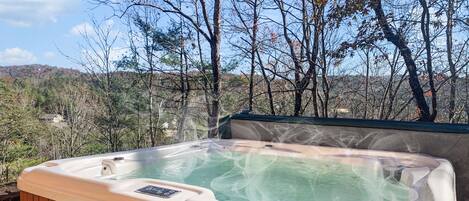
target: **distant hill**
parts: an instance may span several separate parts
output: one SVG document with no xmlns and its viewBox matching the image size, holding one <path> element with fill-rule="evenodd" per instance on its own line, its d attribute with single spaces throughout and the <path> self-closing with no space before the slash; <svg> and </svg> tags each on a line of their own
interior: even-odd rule
<svg viewBox="0 0 469 201">
<path fill-rule="evenodd" d="M 67 77 L 77 77 L 82 74 L 80 71 L 72 69 L 58 67 L 46 65 L 34 64 L 29 65 L 25 65 L 5 66 L 0 66 L 0 78 L 13 78 L 17 79 L 26 78 L 30 78 L 47 79 L 47 78 L 64 76 Z"/>
</svg>

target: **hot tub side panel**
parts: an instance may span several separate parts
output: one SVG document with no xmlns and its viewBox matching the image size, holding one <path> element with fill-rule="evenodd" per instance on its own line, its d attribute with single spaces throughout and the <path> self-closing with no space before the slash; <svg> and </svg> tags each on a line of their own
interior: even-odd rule
<svg viewBox="0 0 469 201">
<path fill-rule="evenodd" d="M 274 122 L 266 121 L 239 119 L 234 118 L 230 120 L 230 137 L 233 139 L 242 139 L 313 145 L 378 150 L 415 153 L 427 154 L 436 157 L 448 159 L 453 164 L 456 175 L 456 188 L 458 200 L 469 200 L 469 135 L 459 131 L 456 133 L 449 133 L 422 131 L 412 131 L 412 126 L 406 130 L 402 130 L 386 128 L 386 129 L 362 127 L 321 125 L 316 125 L 309 123 Z"/>
<path fill-rule="evenodd" d="M 39 196 L 23 191 L 21 191 L 20 194 L 20 201 L 55 201 L 44 197 Z"/>
</svg>

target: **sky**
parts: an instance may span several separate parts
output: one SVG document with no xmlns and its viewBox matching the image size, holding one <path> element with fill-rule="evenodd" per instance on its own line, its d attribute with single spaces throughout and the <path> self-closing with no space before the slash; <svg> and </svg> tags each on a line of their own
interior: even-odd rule
<svg viewBox="0 0 469 201">
<path fill-rule="evenodd" d="M 111 8 L 104 6 L 97 7 L 89 2 L 91 0 L 0 0 L 0 66 L 32 64 L 44 64 L 61 67 L 81 70 L 85 70 L 62 54 L 64 54 L 76 59 L 80 59 L 81 49 L 78 43 L 83 43 L 81 32 L 89 32 L 92 27 L 90 23 L 92 17 L 100 21 L 107 21 L 113 24 L 113 28 L 119 29 L 119 19 L 111 18 L 113 12 Z M 119 46 L 114 48 L 114 58 L 117 58 L 125 52 L 125 48 L 119 48 Z M 229 48 L 223 48 L 223 55 L 230 55 Z M 120 47 L 125 47 L 122 43 Z"/>
<path fill-rule="evenodd" d="M 86 0 L 0 0 L 0 65 L 45 64 L 62 67 L 79 69 L 78 65 L 66 58 L 61 52 L 74 58 L 79 58 L 80 51 L 76 51 L 82 38 L 80 34 L 92 25 L 88 24 L 92 16 L 100 21 L 109 18 L 112 14 L 112 9 L 105 7 L 95 7 Z"/>
</svg>

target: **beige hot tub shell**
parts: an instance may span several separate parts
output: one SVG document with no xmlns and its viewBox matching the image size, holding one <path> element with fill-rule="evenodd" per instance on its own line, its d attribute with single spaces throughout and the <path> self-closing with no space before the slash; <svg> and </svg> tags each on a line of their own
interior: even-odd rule
<svg viewBox="0 0 469 201">
<path fill-rule="evenodd" d="M 358 165 L 376 168 L 387 168 L 393 166 L 403 167 L 400 182 L 406 185 L 412 190 L 409 196 L 409 201 L 456 201 L 454 172 L 451 165 L 447 160 L 414 154 L 393 152 L 350 149 L 277 143 L 243 140 L 206 140 L 204 141 L 189 142 L 147 149 L 52 161 L 47 162 L 37 166 L 25 169 L 18 179 L 18 188 L 22 191 L 58 201 L 105 201 L 112 200 L 133 201 L 139 200 L 192 201 L 216 201 L 213 192 L 205 188 L 184 184 L 154 179 L 135 179 L 119 180 L 105 179 L 108 174 L 130 171 L 145 164 L 145 161 L 153 160 L 173 154 L 177 154 L 194 151 L 204 151 L 210 149 L 228 150 L 244 152 L 254 152 L 258 154 L 280 155 L 290 157 L 323 158 L 333 159 L 340 163 Z M 170 198 L 162 198 L 135 192 L 137 189 L 150 185 L 181 191 Z M 103 166 L 107 168 L 113 168 L 111 172 L 103 173 Z M 114 164 L 111 159 L 122 158 Z"/>
</svg>

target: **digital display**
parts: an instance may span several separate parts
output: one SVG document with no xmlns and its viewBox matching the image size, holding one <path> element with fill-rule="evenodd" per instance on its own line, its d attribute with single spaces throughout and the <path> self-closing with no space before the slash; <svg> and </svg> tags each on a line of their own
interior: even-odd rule
<svg viewBox="0 0 469 201">
<path fill-rule="evenodd" d="M 147 186 L 146 186 L 137 190 L 136 191 L 136 192 L 149 195 L 156 196 L 164 198 L 169 198 L 173 195 L 181 191 L 169 189 L 155 186 L 149 185 Z"/>
</svg>

